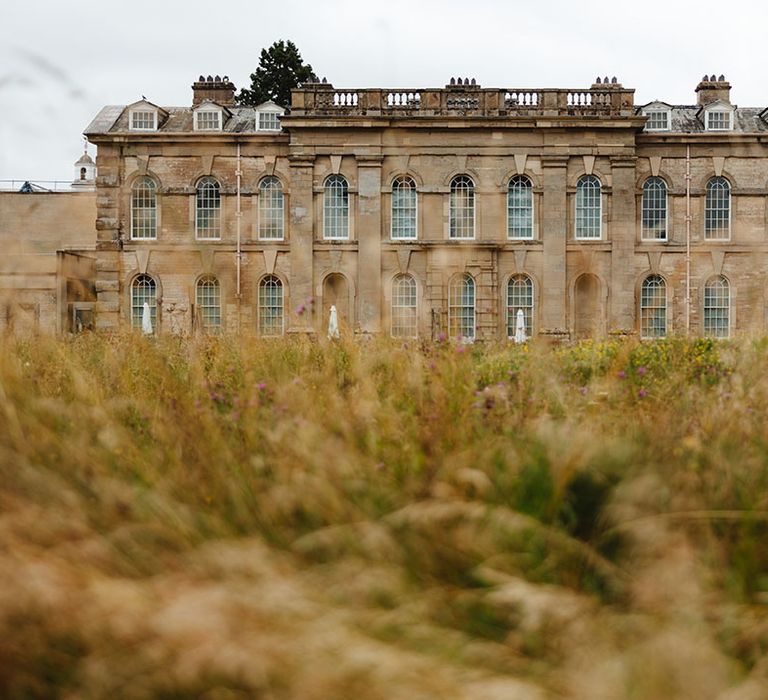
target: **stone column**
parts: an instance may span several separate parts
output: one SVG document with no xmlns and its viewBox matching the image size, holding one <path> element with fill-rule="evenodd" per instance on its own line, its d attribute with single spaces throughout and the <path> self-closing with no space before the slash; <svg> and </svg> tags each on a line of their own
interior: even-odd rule
<svg viewBox="0 0 768 700">
<path fill-rule="evenodd" d="M 358 242 L 357 271 L 358 310 L 359 328 L 364 333 L 378 333 L 381 329 L 381 217 L 381 169 L 383 158 L 377 155 L 357 156 L 358 174 L 358 206 L 356 218 L 356 235 Z"/>
<path fill-rule="evenodd" d="M 313 223 L 314 219 L 313 202 L 313 186 L 314 156 L 301 154 L 289 156 L 290 170 L 290 262 L 291 277 L 290 282 L 291 308 L 286 308 L 287 333 L 313 332 L 313 315 L 311 306 L 307 304 L 307 300 L 314 298 L 313 277 Z M 303 306 L 307 309 L 300 315 L 296 313 L 296 308 Z"/>
<path fill-rule="evenodd" d="M 567 335 L 566 307 L 567 308 L 566 266 L 567 213 L 567 156 L 546 156 L 542 156 L 543 179 L 543 201 L 542 210 L 543 264 L 541 297 L 541 335 L 561 338 Z"/>
<path fill-rule="evenodd" d="M 632 156 L 611 157 L 612 179 L 612 189 L 609 224 L 611 243 L 611 257 L 609 333 L 614 334 L 634 333 L 635 329 L 635 294 L 634 261 L 636 214 L 635 182 L 636 178 L 635 164 L 636 158 Z"/>
<path fill-rule="evenodd" d="M 120 167 L 121 159 L 117 149 L 108 144 L 100 144 L 97 158 L 98 174 L 96 182 L 96 278 L 95 283 L 97 302 L 95 306 L 95 324 L 98 329 L 115 330 L 120 326 L 120 303 L 122 242 L 120 238 L 120 222 L 122 217 L 130 227 L 130 214 L 121 217 Z"/>
</svg>

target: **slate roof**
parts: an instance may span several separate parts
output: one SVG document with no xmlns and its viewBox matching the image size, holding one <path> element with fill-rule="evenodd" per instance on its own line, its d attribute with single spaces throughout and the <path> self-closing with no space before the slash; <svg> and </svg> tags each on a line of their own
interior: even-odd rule
<svg viewBox="0 0 768 700">
<path fill-rule="evenodd" d="M 653 131 L 648 133 L 697 133 L 706 131 L 704 124 L 700 116 L 701 105 L 671 105 L 671 115 L 670 130 L 662 132 Z M 708 132 L 712 133 L 761 133 L 768 132 L 768 123 L 760 116 L 765 110 L 761 108 L 734 108 L 733 130 L 723 132 Z M 641 114 L 643 109 L 653 104 L 662 104 L 660 103 L 650 103 L 637 109 L 637 113 Z"/>
</svg>

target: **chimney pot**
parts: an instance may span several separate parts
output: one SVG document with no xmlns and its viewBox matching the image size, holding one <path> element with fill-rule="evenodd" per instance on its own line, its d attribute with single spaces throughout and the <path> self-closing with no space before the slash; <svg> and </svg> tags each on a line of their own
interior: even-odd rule
<svg viewBox="0 0 768 700">
<path fill-rule="evenodd" d="M 199 80 L 192 85 L 193 93 L 193 107 L 205 101 L 212 101 L 225 106 L 233 106 L 235 103 L 235 85 L 226 77 L 222 80 L 218 75 L 215 80 L 210 75 L 206 77 L 201 75 Z"/>
<path fill-rule="evenodd" d="M 697 105 L 703 106 L 716 101 L 723 101 L 730 104 L 730 90 L 731 86 L 721 74 L 719 81 L 714 74 L 709 77 L 705 75 L 703 79 L 696 88 L 697 98 Z"/>
</svg>

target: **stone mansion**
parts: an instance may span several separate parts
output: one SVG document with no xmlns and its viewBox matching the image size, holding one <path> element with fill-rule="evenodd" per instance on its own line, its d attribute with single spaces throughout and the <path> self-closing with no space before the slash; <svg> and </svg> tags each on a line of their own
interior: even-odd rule
<svg viewBox="0 0 768 700">
<path fill-rule="evenodd" d="M 271 102 L 253 107 L 235 106 L 235 86 L 226 78 L 199 77 L 190 107 L 163 107 L 146 100 L 103 108 L 84 133 L 98 148 L 91 245 L 81 246 L 76 255 L 92 260 L 92 292 L 76 301 L 99 329 L 141 325 L 144 302 L 149 304 L 154 329 L 160 332 L 252 332 L 267 336 L 305 332 L 325 333 L 330 306 L 335 305 L 343 332 L 427 339 L 441 335 L 482 340 L 513 337 L 517 312 L 522 309 L 528 336 L 573 339 L 631 333 L 646 338 L 687 333 L 723 337 L 768 331 L 768 107 L 746 108 L 731 104 L 729 82 L 712 74 L 697 84 L 695 104 L 634 104 L 634 91 L 606 77 L 583 89 L 484 88 L 469 79 L 453 79 L 442 89 L 338 89 L 324 81 L 294 89 L 289 111 Z M 65 331 L 74 322 L 66 285 L 60 283 L 57 328 Z"/>
</svg>

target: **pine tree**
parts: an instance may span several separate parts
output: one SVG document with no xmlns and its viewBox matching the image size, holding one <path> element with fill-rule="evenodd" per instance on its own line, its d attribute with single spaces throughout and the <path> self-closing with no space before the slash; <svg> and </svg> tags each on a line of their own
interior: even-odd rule
<svg viewBox="0 0 768 700">
<path fill-rule="evenodd" d="M 293 42 L 280 40 L 267 49 L 262 49 L 258 68 L 250 75 L 251 83 L 250 89 L 244 87 L 237 96 L 237 104 L 254 106 L 270 100 L 284 107 L 290 107 L 291 89 L 296 87 L 301 83 L 316 79 L 311 65 L 304 63 L 298 50 Z"/>
</svg>

